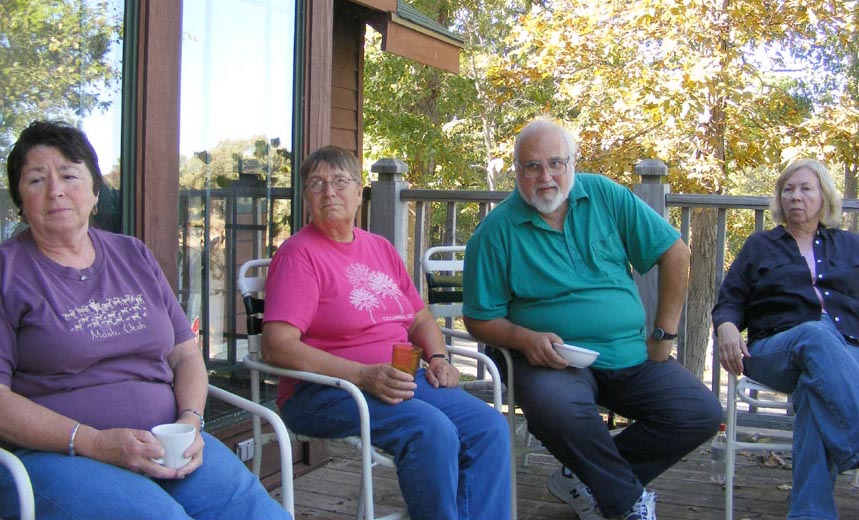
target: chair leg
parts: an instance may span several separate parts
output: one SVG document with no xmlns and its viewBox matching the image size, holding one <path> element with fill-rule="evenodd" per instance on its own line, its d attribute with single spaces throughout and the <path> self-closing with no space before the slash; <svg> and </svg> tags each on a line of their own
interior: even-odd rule
<svg viewBox="0 0 859 520">
<path fill-rule="evenodd" d="M 525 449 L 525 453 L 523 457 L 522 467 L 524 468 L 528 467 L 529 463 L 530 456 L 532 455 L 531 447 L 533 439 L 533 437 L 530 433 L 526 433 Z"/>
<path fill-rule="evenodd" d="M 259 477 L 261 471 L 262 455 L 262 435 L 261 420 L 259 416 L 254 415 L 252 420 L 253 428 L 253 438 L 254 444 L 252 470 L 255 476 Z M 250 370 L 251 382 L 251 400 L 255 403 L 260 404 L 261 399 L 260 392 L 260 373 L 256 370 Z"/>
<path fill-rule="evenodd" d="M 516 434 L 516 421 L 515 404 L 513 362 L 510 353 L 505 349 L 499 349 L 504 358 L 507 372 L 508 422 L 510 433 L 510 455 L 511 459 L 510 463 L 511 481 L 511 519 L 514 520 L 518 519 L 517 504 L 517 490 L 516 469 L 517 465 L 515 444 Z"/>
<path fill-rule="evenodd" d="M 728 379 L 726 422 L 726 435 L 727 441 L 725 466 L 725 520 L 732 520 L 733 516 L 733 485 L 735 465 L 736 421 L 737 417 L 736 400 L 737 376 L 733 374 L 729 374 Z"/>
<path fill-rule="evenodd" d="M 365 510 L 364 482 L 362 478 L 359 490 L 359 504 L 357 514 L 357 520 L 364 520 Z M 367 520 L 373 520 L 372 518 Z"/>
</svg>

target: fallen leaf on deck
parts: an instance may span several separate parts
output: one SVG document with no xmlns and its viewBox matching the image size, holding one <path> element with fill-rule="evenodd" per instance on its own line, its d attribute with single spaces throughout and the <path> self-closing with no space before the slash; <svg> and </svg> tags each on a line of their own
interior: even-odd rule
<svg viewBox="0 0 859 520">
<path fill-rule="evenodd" d="M 760 435 L 761 434 L 757 432 L 747 436 L 747 442 L 760 443 L 764 443 L 769 442 L 772 440 L 768 437 L 764 437 Z"/>
<path fill-rule="evenodd" d="M 784 491 L 789 491 L 792 489 L 792 485 L 790 484 L 781 484 L 777 486 L 777 489 Z"/>
<path fill-rule="evenodd" d="M 787 458 L 780 452 L 769 451 L 759 456 L 758 460 L 760 464 L 766 467 L 780 468 L 791 469 L 792 465 L 792 461 L 788 458 Z"/>
</svg>

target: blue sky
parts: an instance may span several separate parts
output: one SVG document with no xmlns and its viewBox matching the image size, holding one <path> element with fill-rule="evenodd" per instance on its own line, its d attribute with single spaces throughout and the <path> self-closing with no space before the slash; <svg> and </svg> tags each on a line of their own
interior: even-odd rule
<svg viewBox="0 0 859 520">
<path fill-rule="evenodd" d="M 283 146 L 291 149 L 292 83 L 294 37 L 294 0 L 183 0 L 181 83 L 180 154 L 188 156 L 194 152 L 210 149 L 225 139 L 240 139 L 263 134 L 269 139 L 279 137 Z M 83 128 L 95 147 L 103 174 L 109 173 L 120 156 L 121 114 L 121 93 L 117 87 L 109 111 L 93 113 L 83 121 Z M 113 50 L 113 59 L 120 64 L 123 50 L 117 45 Z M 111 0 L 115 9 L 121 13 L 123 0 Z"/>
<path fill-rule="evenodd" d="M 263 134 L 269 139 L 279 137 L 284 145 L 291 149 L 292 88 L 294 13 L 294 0 L 183 0 L 183 25 L 180 152 L 184 155 L 212 148 L 225 139 L 238 139 Z"/>
</svg>

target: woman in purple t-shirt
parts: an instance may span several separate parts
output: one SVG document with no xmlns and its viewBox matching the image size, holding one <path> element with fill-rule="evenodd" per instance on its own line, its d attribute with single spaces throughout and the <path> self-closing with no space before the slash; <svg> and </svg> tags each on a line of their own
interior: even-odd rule
<svg viewBox="0 0 859 520">
<path fill-rule="evenodd" d="M 304 200 L 312 222 L 288 239 L 277 251 L 268 271 L 263 336 L 264 359 L 277 366 L 315 372 L 348 380 L 363 390 L 369 407 L 372 444 L 394 455 L 400 487 L 412 520 L 479 519 L 495 520 L 510 518 L 509 435 L 503 415 L 457 387 L 460 372 L 448 362 L 440 329 L 419 296 L 400 257 L 388 240 L 353 227 L 361 200 L 362 186 L 359 162 L 350 152 L 329 145 L 310 154 L 300 169 Z M 278 399 L 282 415 L 293 432 L 322 437 L 343 437 L 358 434 L 359 422 L 356 404 L 344 389 L 286 379 L 280 381 Z M 422 348 L 429 366 L 413 376 L 391 366 L 393 344 L 408 341 Z"/>
<path fill-rule="evenodd" d="M 95 212 L 102 181 L 95 152 L 83 132 L 67 124 L 36 121 L 23 131 L 6 161 L 10 194 L 29 228 L 0 246 L 0 445 L 13 449 L 26 468 L 34 488 L 37 518 L 289 518 L 242 463 L 218 440 L 201 430 L 207 391 L 207 372 L 191 328 L 155 259 L 139 240 L 94 229 L 88 223 Z M 153 461 L 164 454 L 161 446 L 149 430 L 159 423 L 182 422 L 198 428 L 197 436 L 184 455 L 191 461 L 179 469 L 170 469 Z M 17 495 L 9 472 L 0 467 L 0 517 L 14 517 L 18 514 Z"/>
</svg>

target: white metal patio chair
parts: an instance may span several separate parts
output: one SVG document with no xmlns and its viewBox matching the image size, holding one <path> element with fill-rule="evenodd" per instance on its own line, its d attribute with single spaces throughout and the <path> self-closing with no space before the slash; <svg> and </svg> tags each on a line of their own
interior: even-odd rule
<svg viewBox="0 0 859 520">
<path fill-rule="evenodd" d="M 428 306 L 434 317 L 448 320 L 462 316 L 462 273 L 464 266 L 464 258 L 465 246 L 435 246 L 427 249 L 422 256 L 421 265 L 427 284 Z M 534 453 L 546 451 L 544 447 L 533 439 L 531 435 L 526 432 L 524 446 L 516 447 L 517 429 L 515 407 L 515 394 L 513 390 L 514 379 L 512 358 L 508 349 L 500 347 L 491 346 L 500 352 L 505 361 L 507 398 L 507 416 L 511 440 L 511 509 L 513 518 L 517 518 L 517 484 L 516 465 L 517 455 L 523 455 L 523 465 L 527 466 L 529 456 Z M 451 327 L 442 328 L 443 333 L 447 336 L 470 342 L 479 343 L 476 338 L 466 332 L 456 330 Z"/>
<path fill-rule="evenodd" d="M 35 517 L 35 510 L 33 489 L 26 469 L 20 459 L 12 453 L 0 447 L 0 464 L 6 467 L 10 472 L 15 483 L 18 496 L 19 506 L 19 516 L 21 520 L 33 520 Z"/>
<path fill-rule="evenodd" d="M 361 454 L 361 487 L 357 518 L 371 520 L 393 520 L 407 517 L 405 511 L 398 511 L 383 517 L 376 518 L 373 497 L 372 468 L 378 465 L 395 469 L 395 464 L 389 455 L 371 445 L 369 413 L 365 397 L 358 387 L 346 380 L 309 372 L 277 368 L 261 361 L 262 325 L 266 273 L 261 272 L 269 267 L 270 259 L 259 259 L 246 262 L 240 267 L 238 278 L 238 288 L 242 295 L 247 315 L 248 337 L 248 353 L 242 361 L 250 369 L 252 400 L 260 402 L 260 373 L 282 376 L 344 389 L 355 401 L 359 412 L 360 436 L 347 437 L 339 440 L 357 449 Z M 500 376 L 495 365 L 487 355 L 448 345 L 448 352 L 484 362 L 493 380 L 493 405 L 500 413 L 502 408 Z M 254 424 L 254 470 L 259 472 L 259 447 L 271 441 L 270 436 L 262 435 L 260 427 Z M 307 436 L 293 435 L 300 441 L 310 440 Z"/>
<path fill-rule="evenodd" d="M 465 251 L 465 246 L 437 246 L 428 248 L 422 256 L 421 265 L 427 284 L 428 308 L 435 318 L 454 318 L 462 316 L 462 274 L 464 262 L 462 256 Z M 451 258 L 442 258 L 447 255 Z"/>
<path fill-rule="evenodd" d="M 736 453 L 742 450 L 757 451 L 792 451 L 792 443 L 778 442 L 746 442 L 737 440 L 737 406 L 740 401 L 747 403 L 751 407 L 774 409 L 781 409 L 792 412 L 792 404 L 790 395 L 775 390 L 746 376 L 740 377 L 729 372 L 728 379 L 726 421 L 726 437 L 727 441 L 726 452 L 725 509 L 725 520 L 733 520 L 733 486 L 736 462 Z M 852 485 L 859 487 L 859 470 L 853 470 Z"/>
<path fill-rule="evenodd" d="M 741 450 L 757 450 L 792 451 L 792 444 L 776 442 L 746 442 L 737 440 L 737 405 L 739 401 L 747 403 L 751 406 L 789 410 L 792 406 L 788 395 L 776 391 L 748 377 L 739 378 L 734 374 L 729 373 L 728 382 L 726 420 L 726 434 L 727 442 L 726 451 L 725 516 L 726 520 L 733 520 L 733 486 L 736 457 L 736 453 Z M 782 400 L 773 397 L 777 395 L 787 396 Z"/>
<path fill-rule="evenodd" d="M 226 402 L 241 409 L 252 413 L 256 421 L 264 419 L 271 425 L 274 431 L 272 434 L 279 442 L 281 469 L 281 505 L 294 517 L 293 471 L 292 466 L 292 452 L 288 432 L 280 416 L 270 409 L 210 384 L 208 390 L 209 396 Z M 19 516 L 21 520 L 31 520 L 35 518 L 35 509 L 33 489 L 25 467 L 21 461 L 15 455 L 8 451 L 0 448 L 0 464 L 7 467 L 12 475 L 15 482 L 19 500 Z"/>
</svg>

